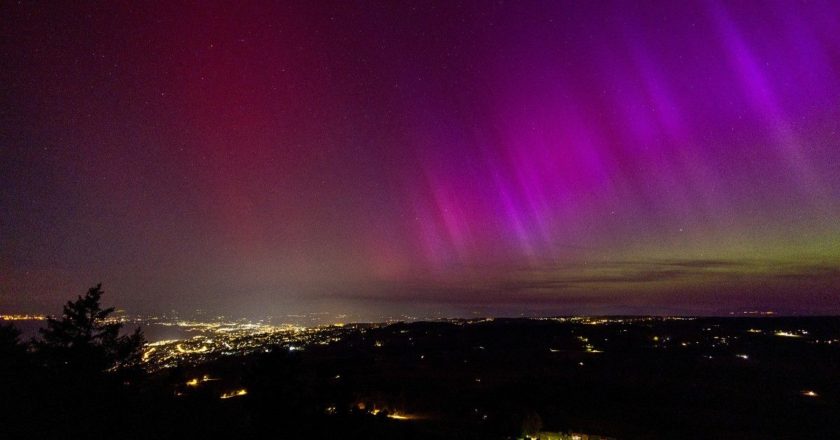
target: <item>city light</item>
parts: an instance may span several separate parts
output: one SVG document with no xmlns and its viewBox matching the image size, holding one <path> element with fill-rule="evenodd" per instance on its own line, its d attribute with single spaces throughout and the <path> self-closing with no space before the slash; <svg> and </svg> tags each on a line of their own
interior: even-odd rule
<svg viewBox="0 0 840 440">
<path fill-rule="evenodd" d="M 16 314 L 0 314 L 0 320 L 15 321 L 38 320 L 46 320 L 48 316 L 42 315 Z"/>
<path fill-rule="evenodd" d="M 154 371 L 184 365 L 196 365 L 222 357 L 261 352 L 266 353 L 278 346 L 290 351 L 300 351 L 313 344 L 326 345 L 340 341 L 344 335 L 359 330 L 357 325 L 351 324 L 340 327 L 332 325 L 310 328 L 288 325 L 273 326 L 246 322 L 229 322 L 161 321 L 154 319 L 154 325 L 181 327 L 186 332 L 197 334 L 189 338 L 179 339 L 168 339 L 147 344 L 141 360 L 148 371 Z"/>
<path fill-rule="evenodd" d="M 398 420 L 410 420 L 414 419 L 414 417 L 408 415 L 396 413 L 389 413 L 387 416 L 388 418 Z"/>
<path fill-rule="evenodd" d="M 244 396 L 248 394 L 246 389 L 241 389 L 227 393 L 223 393 L 220 397 L 220 399 L 229 399 L 231 398 Z"/>
</svg>

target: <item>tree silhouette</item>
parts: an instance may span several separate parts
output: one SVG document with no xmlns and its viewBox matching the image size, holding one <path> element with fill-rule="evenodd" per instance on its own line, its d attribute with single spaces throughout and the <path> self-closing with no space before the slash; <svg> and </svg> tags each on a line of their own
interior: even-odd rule
<svg viewBox="0 0 840 440">
<path fill-rule="evenodd" d="M 20 331 L 12 325 L 6 325 L 0 324 L 0 387 L 7 391 L 8 381 L 13 381 L 13 376 L 24 370 L 28 367 L 28 360 L 27 346 L 20 341 Z"/>
<path fill-rule="evenodd" d="M 20 331 L 12 325 L 8 325 L 0 324 L 0 358 L 7 359 L 12 356 L 21 356 L 25 351 L 25 347 L 19 341 Z"/>
<path fill-rule="evenodd" d="M 84 297 L 80 296 L 74 301 L 68 301 L 64 307 L 62 317 L 58 319 L 49 318 L 46 328 L 40 330 L 42 340 L 35 343 L 40 352 L 46 355 L 47 363 L 54 363 L 56 367 L 66 367 L 76 370 L 103 371 L 123 368 L 137 365 L 140 361 L 145 340 L 139 327 L 130 335 L 120 335 L 123 324 L 109 318 L 114 308 L 101 309 L 100 302 L 103 292 L 100 284 L 89 289 Z"/>
</svg>

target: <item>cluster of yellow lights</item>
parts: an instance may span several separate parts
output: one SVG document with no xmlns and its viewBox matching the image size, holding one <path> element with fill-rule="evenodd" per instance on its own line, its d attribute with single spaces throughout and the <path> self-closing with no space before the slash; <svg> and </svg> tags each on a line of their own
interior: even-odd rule
<svg viewBox="0 0 840 440">
<path fill-rule="evenodd" d="M 385 416 L 388 418 L 398 420 L 412 420 L 418 418 L 415 416 L 409 415 L 396 412 L 390 412 Z M 375 408 L 371 410 L 368 412 L 373 415 L 378 415 L 382 410 Z M 361 403 L 358 406 L 361 408 L 365 405 Z"/>
<path fill-rule="evenodd" d="M 808 397 L 816 397 L 820 396 L 814 391 L 812 390 L 804 390 L 803 392 L 802 390 L 802 395 Z"/>
<path fill-rule="evenodd" d="M 188 386 L 193 387 L 197 387 L 200 383 L 201 382 L 207 382 L 220 380 L 218 378 L 214 378 L 209 376 L 209 375 L 204 374 L 199 380 L 199 378 L 195 378 L 188 380 L 185 384 Z"/>
<path fill-rule="evenodd" d="M 801 335 L 785 331 L 776 331 L 774 336 L 785 337 L 797 338 L 801 337 Z"/>
<path fill-rule="evenodd" d="M 229 393 L 223 393 L 220 397 L 220 399 L 228 399 L 236 397 L 240 397 L 248 394 L 246 389 L 238 389 L 240 390 L 233 391 Z"/>
<path fill-rule="evenodd" d="M 168 340 L 163 340 L 155 342 L 151 342 L 146 344 L 147 347 L 154 347 L 167 345 L 173 343 L 180 341 L 176 339 L 170 339 Z"/>
<path fill-rule="evenodd" d="M 410 416 L 396 413 L 392 413 L 387 415 L 387 417 L 392 419 L 401 420 L 410 420 L 413 418 Z"/>
<path fill-rule="evenodd" d="M 46 320 L 47 318 L 46 316 L 42 315 L 17 314 L 16 314 L 0 314 L 0 320 L 16 321 L 19 320 Z"/>
<path fill-rule="evenodd" d="M 205 346 L 201 346 L 200 348 L 196 349 L 190 349 L 184 348 L 182 344 L 177 344 L 176 346 L 176 350 L 180 353 L 204 353 L 209 352 L 209 348 Z"/>
</svg>

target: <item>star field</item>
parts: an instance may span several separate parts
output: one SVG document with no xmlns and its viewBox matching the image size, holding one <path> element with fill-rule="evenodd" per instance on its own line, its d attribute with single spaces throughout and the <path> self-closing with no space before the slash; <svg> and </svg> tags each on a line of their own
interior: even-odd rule
<svg viewBox="0 0 840 440">
<path fill-rule="evenodd" d="M 448 2 L 421 5 L 361 2 L 32 4 L 7 2 L 0 7 L 0 101 L 0 308 L 24 312 L 54 309 L 70 294 L 102 280 L 115 303 L 134 311 L 204 308 L 240 316 L 342 307 L 374 318 L 398 311 L 431 310 L 448 316 L 472 313 L 722 313 L 744 309 L 772 309 L 788 313 L 837 313 L 840 300 L 840 8 L 832 2 Z"/>
</svg>

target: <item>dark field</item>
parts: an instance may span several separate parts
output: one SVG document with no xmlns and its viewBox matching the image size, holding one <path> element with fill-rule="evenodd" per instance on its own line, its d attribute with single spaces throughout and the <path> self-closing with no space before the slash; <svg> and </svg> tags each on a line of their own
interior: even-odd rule
<svg viewBox="0 0 840 440">
<path fill-rule="evenodd" d="M 271 347 L 268 353 L 226 357 L 201 365 L 169 369 L 150 375 L 140 375 L 129 384 L 109 383 L 107 378 L 95 383 L 47 375 L 29 369 L 10 379 L 6 415 L 18 412 L 4 431 L 35 437 L 100 427 L 92 433 L 127 438 L 209 437 L 322 438 L 518 438 L 526 434 L 550 438 L 574 433 L 619 438 L 838 438 L 840 430 L 840 318 L 663 319 L 649 318 L 570 319 L 550 320 L 505 319 L 382 325 L 351 326 L 339 342 L 294 349 Z"/>
</svg>

